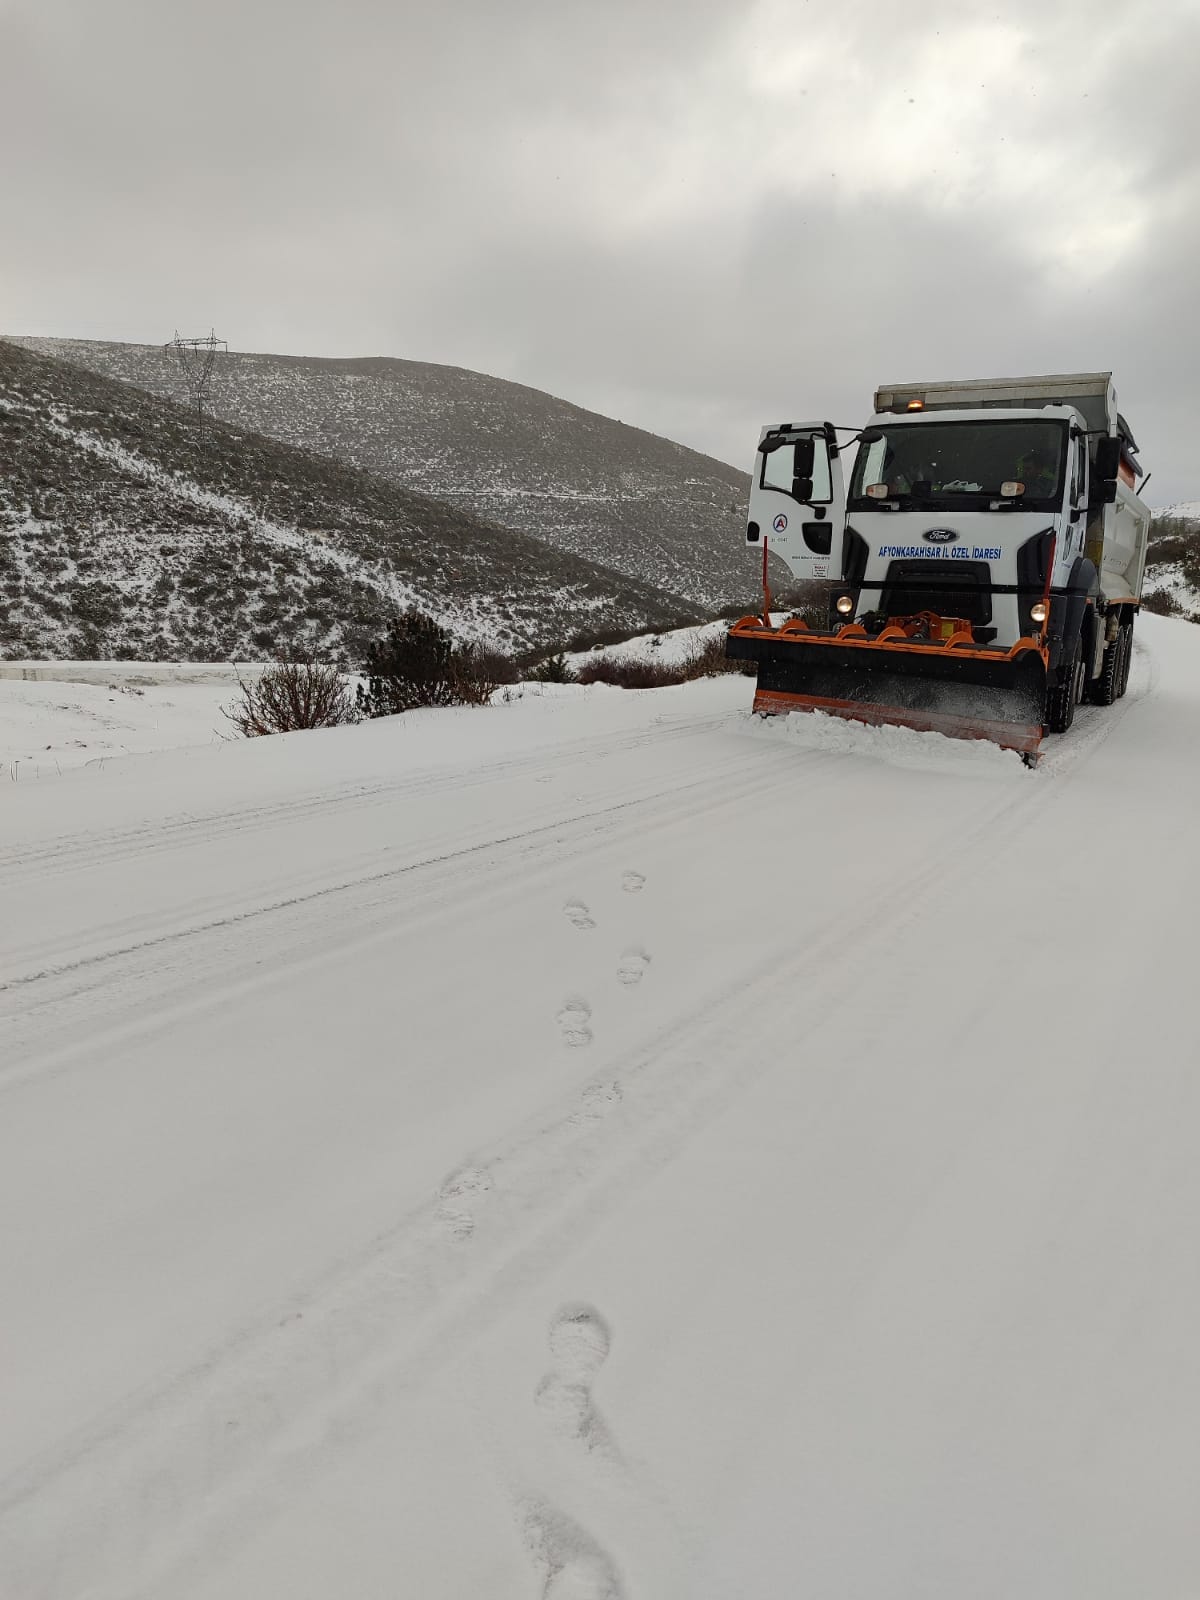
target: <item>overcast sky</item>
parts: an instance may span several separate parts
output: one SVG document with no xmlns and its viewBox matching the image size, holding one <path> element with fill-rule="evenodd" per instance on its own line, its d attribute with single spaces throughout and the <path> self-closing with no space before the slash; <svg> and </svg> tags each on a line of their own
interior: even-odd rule
<svg viewBox="0 0 1200 1600">
<path fill-rule="evenodd" d="M 877 381 L 1112 368 L 1158 504 L 1200 497 L 1200 108 L 1200 0 L 594 0 L 0 0 L 0 325 L 5 331 L 153 342 L 214 327 L 234 348 L 322 355 L 392 355 L 461 365 L 521 381 L 745 464 L 764 420 L 862 421 Z"/>
</svg>

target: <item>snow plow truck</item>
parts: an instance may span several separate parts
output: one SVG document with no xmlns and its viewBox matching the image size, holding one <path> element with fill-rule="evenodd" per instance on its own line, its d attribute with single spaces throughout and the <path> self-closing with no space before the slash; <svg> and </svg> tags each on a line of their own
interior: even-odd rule
<svg viewBox="0 0 1200 1600">
<path fill-rule="evenodd" d="M 991 740 L 1035 765 L 1045 732 L 1066 732 L 1081 700 L 1106 706 L 1125 693 L 1152 514 L 1136 493 L 1143 472 L 1109 372 L 887 386 L 876 390 L 873 417 L 858 431 L 823 422 L 764 427 L 752 475 L 746 542 L 762 550 L 763 615 L 742 617 L 727 634 L 727 656 L 758 664 L 754 710 L 765 715 L 813 710 L 872 724 L 896 724 L 961 738 Z M 780 557 L 808 597 L 805 613 L 773 626 L 768 556 Z M 846 483 L 842 460 L 853 447 L 853 467 Z"/>
</svg>

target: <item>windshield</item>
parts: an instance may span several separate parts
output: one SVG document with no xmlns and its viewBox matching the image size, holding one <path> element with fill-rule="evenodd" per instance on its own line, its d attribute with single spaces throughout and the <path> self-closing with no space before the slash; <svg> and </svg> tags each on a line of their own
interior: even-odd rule
<svg viewBox="0 0 1200 1600">
<path fill-rule="evenodd" d="M 884 437 L 859 447 L 849 498 L 852 508 L 867 509 L 890 500 L 902 509 L 936 506 L 975 506 L 999 497 L 1002 483 L 1015 482 L 1025 485 L 1015 502 L 1040 510 L 1054 510 L 1061 502 L 1062 474 L 1067 442 L 1065 423 L 1047 420 L 969 422 L 931 421 L 876 424 Z M 873 486 L 885 486 L 887 493 L 869 493 Z"/>
</svg>

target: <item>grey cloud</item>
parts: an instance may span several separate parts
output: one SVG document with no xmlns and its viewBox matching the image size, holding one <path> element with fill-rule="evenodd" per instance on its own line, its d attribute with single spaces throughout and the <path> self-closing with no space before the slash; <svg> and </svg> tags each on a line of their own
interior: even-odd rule
<svg viewBox="0 0 1200 1600">
<path fill-rule="evenodd" d="M 24 152 L 0 176 L 7 240 L 0 262 L 3 321 L 11 330 L 157 340 L 180 324 L 218 327 L 236 346 L 328 354 L 389 353 L 474 366 L 546 388 L 741 463 L 761 421 L 787 413 L 859 421 L 879 379 L 1112 365 L 1161 499 L 1198 496 L 1189 422 L 1198 341 L 1192 289 L 1200 198 L 1193 78 L 1200 14 L 1192 0 L 1131 9 L 1112 0 L 886 3 L 736 5 L 728 0 L 481 1 L 449 6 L 294 0 L 11 0 L 0 6 L 0 135 Z M 780 118 L 746 77 L 747 66 L 811 44 L 816 62 Z M 830 129 L 853 130 L 884 98 L 892 106 L 868 188 Z M 999 23 L 1022 38 L 1016 67 L 994 88 L 964 42 Z M 1130 218 L 1129 238 L 1090 233 L 1079 257 L 1054 257 L 1065 216 Z M 909 76 L 934 102 L 914 104 L 907 130 Z M 963 169 L 980 174 L 964 194 L 947 187 Z"/>
</svg>

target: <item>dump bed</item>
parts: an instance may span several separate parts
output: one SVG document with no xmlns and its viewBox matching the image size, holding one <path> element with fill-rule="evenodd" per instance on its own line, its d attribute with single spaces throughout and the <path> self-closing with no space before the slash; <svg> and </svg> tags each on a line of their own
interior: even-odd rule
<svg viewBox="0 0 1200 1600">
<path fill-rule="evenodd" d="M 1088 525 L 1086 553 L 1099 570 L 1101 591 L 1107 600 L 1119 603 L 1140 601 L 1152 515 L 1150 510 L 1134 491 L 1120 482 L 1115 503 L 1100 508 Z"/>
</svg>

